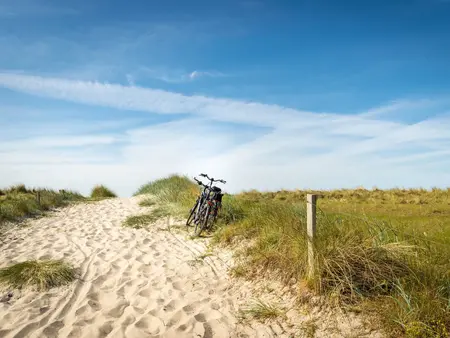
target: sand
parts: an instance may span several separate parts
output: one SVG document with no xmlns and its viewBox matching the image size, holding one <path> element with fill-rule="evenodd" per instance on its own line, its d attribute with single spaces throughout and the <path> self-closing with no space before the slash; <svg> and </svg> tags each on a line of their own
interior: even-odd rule
<svg viewBox="0 0 450 338">
<path fill-rule="evenodd" d="M 239 320 L 238 311 L 243 305 L 248 304 L 256 290 L 254 283 L 237 281 L 229 277 L 228 270 L 231 264 L 231 254 L 224 251 L 211 253 L 207 246 L 208 240 L 190 240 L 185 232 L 177 230 L 177 222 L 170 219 L 162 219 L 147 229 L 134 229 L 121 227 L 127 216 L 148 212 L 148 208 L 138 207 L 139 197 L 111 199 L 93 203 L 84 203 L 57 210 L 48 217 L 31 220 L 27 227 L 10 229 L 2 239 L 0 258 L 0 267 L 31 259 L 64 259 L 79 269 L 80 278 L 69 285 L 51 289 L 45 292 L 9 290 L 1 289 L 0 298 L 11 291 L 15 294 L 11 299 L 4 298 L 0 300 L 0 337 L 195 337 L 293 337 L 295 331 L 298 337 L 312 337 L 308 331 L 311 324 L 305 325 L 303 331 L 295 327 L 287 320 L 264 323 Z M 322 318 L 322 323 L 316 329 L 316 337 L 344 337 L 327 331 L 329 325 L 323 322 L 323 315 L 318 311 L 314 317 L 290 311 L 288 315 L 292 322 L 305 323 Z M 344 323 L 346 331 L 355 333 L 352 326 Z M 259 285 L 261 293 L 268 288 Z"/>
<path fill-rule="evenodd" d="M 58 210 L 52 216 L 31 221 L 29 227 L 11 230 L 4 240 L 0 256 L 0 267 L 30 259 L 64 259 L 80 269 L 80 279 L 70 285 L 52 289 L 46 292 L 15 291 L 11 301 L 0 303 L 0 337 L 197 337 L 234 337 L 245 336 L 238 332 L 236 316 L 238 295 L 232 289 L 226 272 L 227 266 L 208 256 L 209 264 L 201 255 L 206 249 L 203 243 L 188 243 L 180 236 L 164 230 L 164 223 L 149 230 L 124 228 L 120 225 L 127 216 L 141 213 L 142 209 L 137 205 L 137 198 L 125 199 L 118 198 L 94 203 L 82 204 Z M 251 336 L 270 337 L 271 333 L 263 329 L 241 329 Z"/>
</svg>

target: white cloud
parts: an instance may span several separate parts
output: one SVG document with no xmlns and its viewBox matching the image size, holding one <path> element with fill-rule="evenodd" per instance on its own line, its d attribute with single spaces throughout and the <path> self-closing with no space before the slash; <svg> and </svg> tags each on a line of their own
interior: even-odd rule
<svg viewBox="0 0 450 338">
<path fill-rule="evenodd" d="M 193 72 L 189 74 L 189 78 L 194 79 L 201 76 L 202 75 L 201 73 L 197 71 L 193 71 Z"/>
<path fill-rule="evenodd" d="M 195 70 L 189 74 L 189 78 L 192 80 L 202 77 L 222 77 L 226 75 L 220 72 L 203 71 L 199 71 Z"/>
<path fill-rule="evenodd" d="M 6 73 L 0 73 L 0 86 L 40 96 L 86 104 L 162 114 L 194 113 L 214 120 L 246 123 L 254 125 L 269 126 L 281 125 L 292 126 L 292 122 L 306 126 L 299 118 L 300 115 L 304 117 L 306 123 L 320 123 L 320 120 L 330 115 L 312 114 L 278 106 L 224 99 L 211 98 L 203 96 L 189 96 L 157 89 L 150 89 L 139 87 L 129 87 L 116 84 L 107 84 L 95 82 L 76 81 L 54 78 L 45 78 L 37 76 L 31 76 Z"/>
<path fill-rule="evenodd" d="M 108 135 L 86 135 L 84 136 L 79 136 L 41 137 L 22 140 L 7 141 L 0 144 L 0 152 L 3 151 L 17 150 L 39 148 L 39 149 L 46 148 L 78 147 L 81 147 L 95 145 L 109 145 L 120 140 L 120 138 Z"/>
<path fill-rule="evenodd" d="M 228 76 L 222 72 L 214 71 L 205 71 L 195 70 L 190 73 L 182 70 L 167 69 L 161 68 L 156 68 L 140 67 L 137 71 L 133 72 L 133 77 L 138 78 L 144 78 L 148 77 L 156 79 L 165 82 L 173 84 L 178 84 L 196 81 L 201 78 L 212 78 L 223 77 Z"/>
<path fill-rule="evenodd" d="M 36 142 L 32 138 L 0 159 L 1 185 L 23 182 L 32 184 L 74 188 L 87 192 L 94 183 L 105 182 L 124 196 L 130 194 L 143 182 L 176 172 L 194 175 L 204 171 L 226 179 L 228 189 L 232 191 L 255 188 L 262 189 L 297 188 L 328 188 L 364 186 L 428 186 L 449 184 L 450 177 L 442 158 L 447 155 L 450 142 L 450 119 L 444 115 L 412 124 L 377 119 L 378 114 L 345 115 L 305 112 L 280 106 L 201 96 L 188 96 L 160 90 L 144 88 L 3 73 L 0 77 L 0 86 L 15 90 L 45 97 L 97 106 L 104 106 L 155 114 L 184 114 L 184 118 L 173 122 L 128 129 L 119 135 L 101 136 L 94 134 L 87 134 L 65 140 L 54 138 Z M 408 101 L 408 107 L 424 110 L 423 101 Z M 397 105 L 388 109 L 390 115 L 405 107 Z M 57 149 L 58 142 L 65 143 L 70 149 Z M 30 154 L 32 143 L 37 150 Z M 114 147 L 105 151 L 103 146 Z M 398 156 L 392 156 L 397 150 Z"/>
</svg>

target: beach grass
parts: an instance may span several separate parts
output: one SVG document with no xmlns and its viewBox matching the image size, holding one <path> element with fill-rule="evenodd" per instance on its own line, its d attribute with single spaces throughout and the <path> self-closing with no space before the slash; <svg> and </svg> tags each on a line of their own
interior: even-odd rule
<svg viewBox="0 0 450 338">
<path fill-rule="evenodd" d="M 225 194 L 213 243 L 236 249 L 237 263 L 233 274 L 250 279 L 259 279 L 265 275 L 275 276 L 284 283 L 308 285 L 312 292 L 340 305 L 353 308 L 374 317 L 373 325 L 379 325 L 392 337 L 404 336 L 413 337 L 446 337 L 450 329 L 450 189 L 391 189 L 387 190 L 358 188 L 324 191 L 303 190 L 270 192 L 247 191 L 236 195 Z M 196 184 L 183 176 L 173 176 L 144 185 L 138 192 L 155 195 L 158 204 L 167 203 L 181 215 L 186 215 L 194 201 L 198 191 Z M 311 278 L 307 272 L 306 198 L 307 193 L 317 193 L 323 196 L 318 201 L 316 252 L 316 270 Z"/>
<path fill-rule="evenodd" d="M 74 268 L 67 263 L 61 260 L 32 260 L 19 263 L 0 269 L 0 283 L 9 287 L 19 289 L 29 287 L 33 287 L 39 290 L 44 290 L 63 285 L 72 282 L 76 277 L 76 273 Z"/>
<path fill-rule="evenodd" d="M 107 187 L 103 185 L 95 185 L 91 191 L 90 197 L 97 200 L 99 199 L 114 198 L 118 196 L 112 191 L 112 190 Z"/>
<path fill-rule="evenodd" d="M 59 207 L 65 206 L 73 202 L 83 201 L 86 200 L 82 195 L 76 192 L 64 190 L 55 191 L 50 189 L 34 188 L 27 188 L 25 185 L 21 184 L 0 190 L 0 224 L 7 222 L 12 222 L 21 220 L 27 217 L 41 215 L 46 211 Z"/>
</svg>

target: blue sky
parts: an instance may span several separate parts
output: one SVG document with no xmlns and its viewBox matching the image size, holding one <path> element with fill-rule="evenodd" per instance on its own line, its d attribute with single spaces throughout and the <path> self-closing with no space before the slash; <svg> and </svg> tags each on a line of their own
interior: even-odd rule
<svg viewBox="0 0 450 338">
<path fill-rule="evenodd" d="M 377 1 L 279 1 L 245 0 L 217 1 L 110 1 L 0 0 L 0 122 L 3 128 L 0 137 L 0 186 L 23 182 L 30 185 L 77 189 L 86 194 L 95 183 L 105 183 L 124 196 L 130 195 L 140 184 L 163 175 L 176 172 L 192 175 L 205 171 L 228 180 L 227 188 L 231 191 L 255 188 L 264 190 L 287 188 L 387 187 L 448 186 L 450 181 L 450 90 L 450 0 Z"/>
</svg>

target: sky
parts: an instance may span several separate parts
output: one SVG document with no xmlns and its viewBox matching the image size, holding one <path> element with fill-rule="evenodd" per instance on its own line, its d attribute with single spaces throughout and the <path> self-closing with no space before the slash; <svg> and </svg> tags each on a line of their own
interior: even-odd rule
<svg viewBox="0 0 450 338">
<path fill-rule="evenodd" d="M 372 188 L 450 186 L 450 0 L 337 1 L 333 0 L 191 0 L 133 0 L 60 1 L 54 0 L 0 0 L 0 187 L 24 182 L 28 186 L 76 190 L 86 195 L 95 184 L 105 184 L 122 196 L 129 196 L 146 182 L 175 173 L 192 177 L 203 172 L 226 181 L 225 191 L 297 189 Z"/>
</svg>

